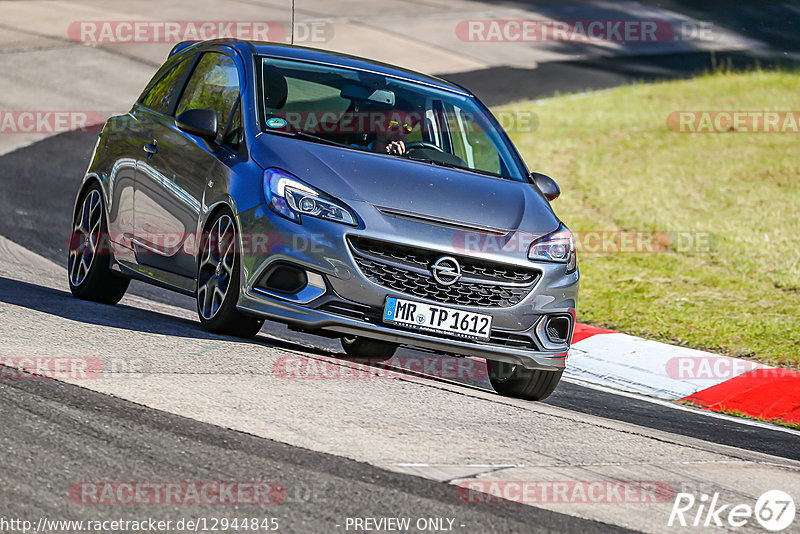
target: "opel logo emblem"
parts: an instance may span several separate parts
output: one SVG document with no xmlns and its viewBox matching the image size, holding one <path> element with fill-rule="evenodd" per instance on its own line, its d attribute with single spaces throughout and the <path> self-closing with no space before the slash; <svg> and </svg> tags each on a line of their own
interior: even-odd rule
<svg viewBox="0 0 800 534">
<path fill-rule="evenodd" d="M 452 257 L 442 257 L 435 262 L 431 268 L 433 276 L 437 283 L 443 286 L 451 286 L 460 280 L 462 275 L 460 266 L 457 260 Z"/>
</svg>

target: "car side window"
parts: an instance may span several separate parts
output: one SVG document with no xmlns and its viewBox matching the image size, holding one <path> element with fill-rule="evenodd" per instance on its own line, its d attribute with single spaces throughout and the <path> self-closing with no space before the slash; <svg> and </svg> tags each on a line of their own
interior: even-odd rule
<svg viewBox="0 0 800 534">
<path fill-rule="evenodd" d="M 219 123 L 218 141 L 223 142 L 222 138 L 228 126 L 240 93 L 238 71 L 235 62 L 229 57 L 221 53 L 207 52 L 201 59 L 189 80 L 176 110 L 176 117 L 186 110 L 197 109 L 209 109 L 217 112 Z"/>
<path fill-rule="evenodd" d="M 445 119 L 448 124 L 449 131 L 453 133 L 452 139 L 454 154 L 462 159 L 472 168 L 477 168 L 497 174 L 502 172 L 500 159 L 496 150 L 493 146 L 491 139 L 480 123 L 475 120 L 472 115 L 455 106 L 446 106 Z"/>
<path fill-rule="evenodd" d="M 140 100 L 141 104 L 160 113 L 168 114 L 171 105 L 179 90 L 179 85 L 192 62 L 191 58 L 187 58 L 174 67 L 161 77 L 147 92 Z"/>
</svg>

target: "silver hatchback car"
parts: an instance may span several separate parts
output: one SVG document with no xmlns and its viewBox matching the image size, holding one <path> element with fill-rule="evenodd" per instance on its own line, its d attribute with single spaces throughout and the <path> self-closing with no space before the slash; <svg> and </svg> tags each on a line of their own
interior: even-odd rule
<svg viewBox="0 0 800 534">
<path fill-rule="evenodd" d="M 486 360 L 492 385 L 501 394 L 536 400 L 547 398 L 559 382 L 574 328 L 579 276 L 573 236 L 549 206 L 560 190 L 548 176 L 529 172 L 507 135 L 486 107 L 469 91 L 443 80 L 357 58 L 297 47 L 226 40 L 179 44 L 127 114 L 111 118 L 103 130 L 77 198 L 69 254 L 69 282 L 75 297 L 111 303 L 120 301 L 132 277 L 196 297 L 199 320 L 210 332 L 255 337 L 265 320 L 284 322 L 294 329 L 340 339 L 349 357 L 389 359 L 400 344 Z"/>
</svg>

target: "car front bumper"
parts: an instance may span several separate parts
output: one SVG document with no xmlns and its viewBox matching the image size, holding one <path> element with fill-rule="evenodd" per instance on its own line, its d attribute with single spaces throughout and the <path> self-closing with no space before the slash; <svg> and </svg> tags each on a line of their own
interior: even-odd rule
<svg viewBox="0 0 800 534">
<path fill-rule="evenodd" d="M 238 307 L 242 312 L 290 325 L 295 328 L 325 335 L 357 335 L 452 354 L 477 357 L 517 364 L 533 369 L 558 370 L 564 367 L 569 344 L 554 345 L 542 340 L 543 321 L 555 315 L 571 317 L 568 340 L 572 334 L 579 282 L 579 272 L 566 274 L 564 264 L 529 261 L 524 250 L 464 250 L 464 231 L 387 216 L 368 203 L 349 201 L 363 221 L 358 228 L 307 217 L 300 224 L 281 218 L 264 205 L 238 215 L 242 250 L 242 277 Z M 499 264 L 537 269 L 541 274 L 532 290 L 518 303 L 509 307 L 462 306 L 425 299 L 388 288 L 370 281 L 358 267 L 348 237 L 363 237 L 436 251 L 444 255 L 467 256 Z M 402 328 L 381 322 L 381 312 L 388 296 L 427 302 L 440 306 L 487 314 L 493 317 L 492 336 L 489 341 L 467 340 Z M 260 288 L 259 284 L 268 270 L 278 264 L 289 264 L 308 272 L 309 286 L 295 294 L 281 294 Z"/>
</svg>

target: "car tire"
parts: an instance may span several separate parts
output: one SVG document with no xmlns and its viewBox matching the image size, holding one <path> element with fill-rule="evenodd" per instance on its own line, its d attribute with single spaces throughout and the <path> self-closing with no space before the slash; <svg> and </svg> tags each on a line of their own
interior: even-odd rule
<svg viewBox="0 0 800 534">
<path fill-rule="evenodd" d="M 391 343 L 369 339 L 358 336 L 343 336 L 341 339 L 342 348 L 349 357 L 354 358 L 378 361 L 384 361 L 392 358 L 397 350 L 397 345 Z"/>
<path fill-rule="evenodd" d="M 487 360 L 487 365 L 490 381 L 495 391 L 500 395 L 534 401 L 541 401 L 550 396 L 560 381 L 564 370 L 554 371 L 536 370 L 528 369 L 522 366 L 498 361 Z"/>
<path fill-rule="evenodd" d="M 117 304 L 125 294 L 131 280 L 111 272 L 112 250 L 106 221 L 102 190 L 98 183 L 88 188 L 81 197 L 74 215 L 73 229 L 68 246 L 68 272 L 69 286 L 73 296 L 79 299 L 113 305 Z"/>
<path fill-rule="evenodd" d="M 237 310 L 241 264 L 241 254 L 239 254 L 238 237 L 233 215 L 229 210 L 223 210 L 215 216 L 202 236 L 198 265 L 197 288 L 195 297 L 199 319 L 203 327 L 211 333 L 234 336 L 248 339 L 256 336 L 263 325 L 264 321 L 243 314 Z"/>
</svg>

